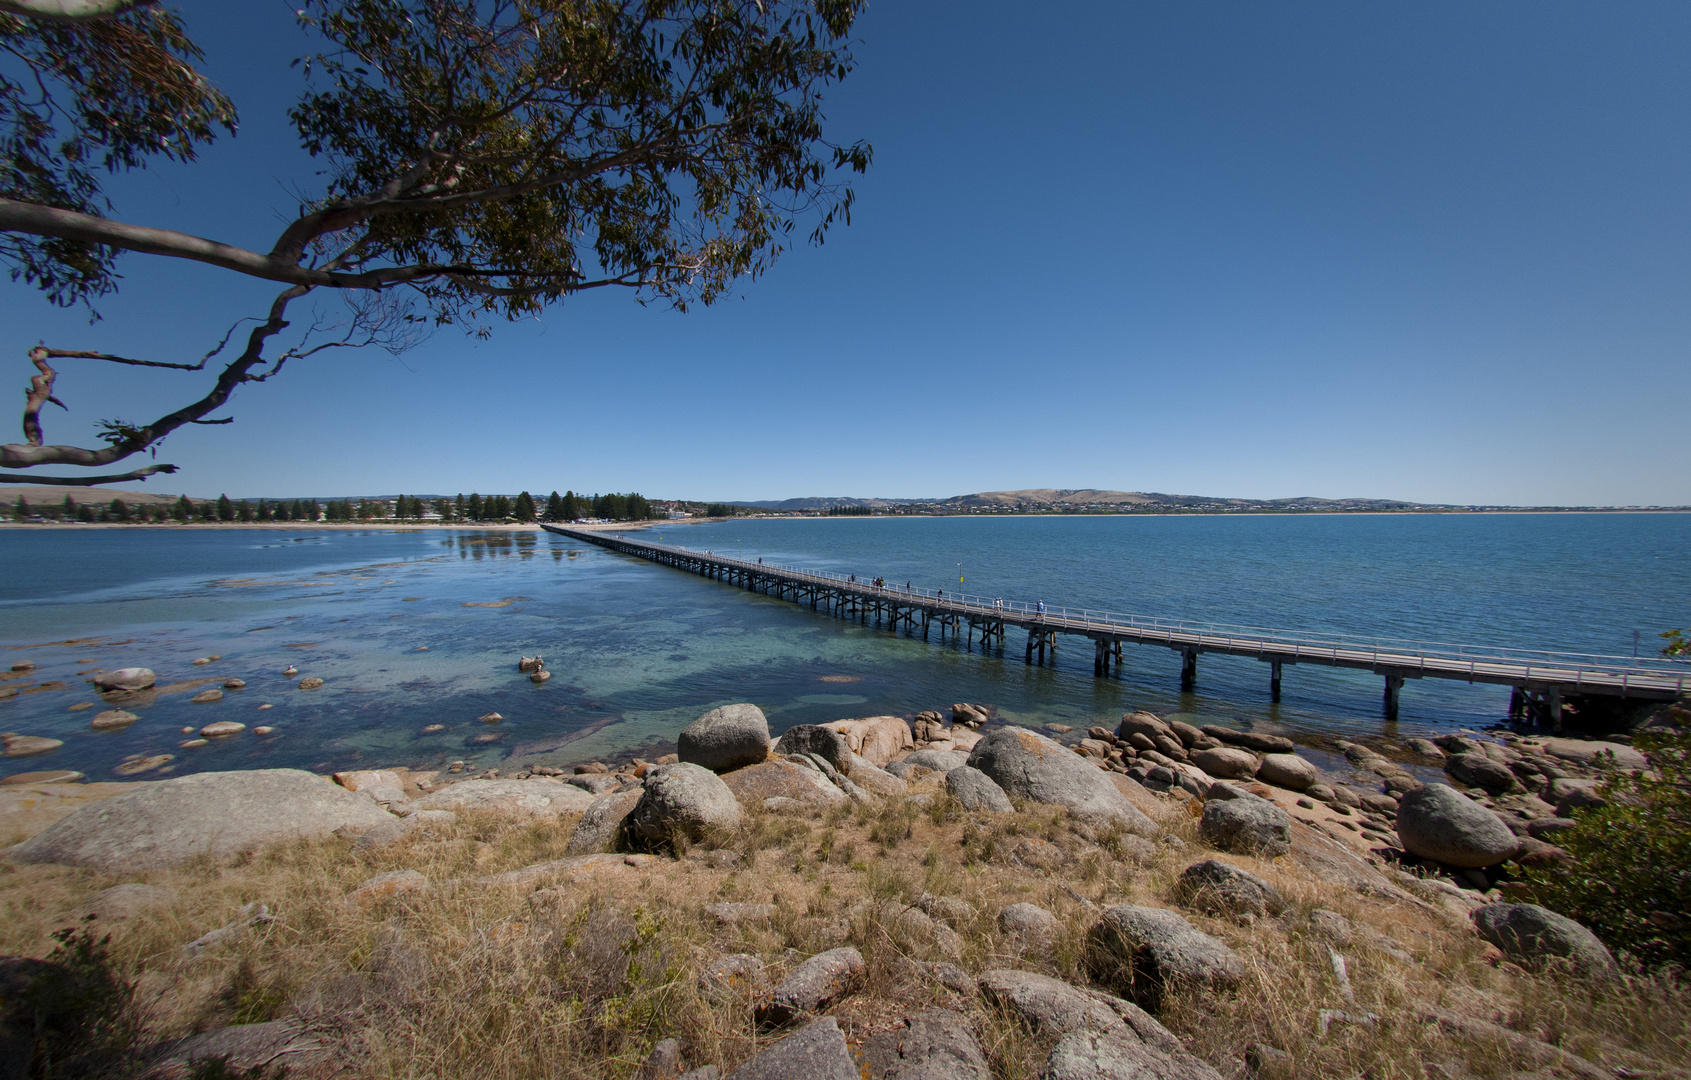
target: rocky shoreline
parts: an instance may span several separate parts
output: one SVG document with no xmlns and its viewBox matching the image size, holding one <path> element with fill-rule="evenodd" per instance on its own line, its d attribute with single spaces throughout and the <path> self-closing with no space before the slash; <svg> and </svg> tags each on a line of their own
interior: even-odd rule
<svg viewBox="0 0 1691 1080">
<path fill-rule="evenodd" d="M 1308 1066 L 1342 1040 L 1375 1039 L 1406 1020 L 1368 1006 L 1374 979 L 1401 979 L 1436 968 L 1441 948 L 1501 972 L 1504 979 L 1574 982 L 1604 996 L 1630 974 L 1585 927 L 1526 901 L 1521 865 L 1554 865 L 1570 858 L 1554 841 L 1607 772 L 1648 763 L 1626 743 L 1533 738 L 1503 732 L 1340 748 L 1357 771 L 1350 780 L 1327 775 L 1281 736 L 1220 726 L 1195 727 L 1136 711 L 1065 746 L 1052 735 L 997 723 L 984 706 L 793 727 L 775 738 L 754 705 L 713 709 L 684 730 L 676 754 L 618 765 L 538 766 L 503 775 L 380 769 L 338 773 L 332 780 L 296 770 L 202 774 L 118 785 L 21 785 L 44 801 L 81 788 L 81 805 L 33 819 L 6 872 L 120 881 L 84 899 L 83 910 L 122 908 L 138 919 L 179 905 L 178 892 L 149 882 L 168 872 L 198 883 L 269 851 L 325 844 L 356 868 L 412 862 L 347 882 L 340 904 L 398 915 L 495 895 L 526 896 L 525 935 L 563 910 L 613 924 L 620 950 L 630 887 L 652 903 L 651 889 L 692 886 L 670 903 L 679 923 L 701 925 L 723 942 L 701 946 L 700 986 L 728 986 L 741 996 L 727 1014 L 740 1036 L 717 1046 L 657 1029 L 638 1075 L 708 1077 L 987 1077 L 1025 1068 L 1049 1079 L 1165 1076 L 1217 1080 L 1243 1072 L 1269 1080 L 1326 1073 Z M 1239 1060 L 1205 1060 L 1190 1028 L 1192 1010 L 1236 1008 L 1262 977 L 1262 943 L 1307 945 L 1326 958 L 1320 996 L 1327 1000 L 1296 1038 L 1254 1031 Z M 1497 1010 L 1425 1000 L 1413 1022 L 1450 1057 L 1442 1076 L 1463 1075 L 1477 1046 L 1502 1047 L 1511 1072 L 1582 1077 L 1616 1074 L 1531 1031 L 1516 1031 Z M 325 1019 L 308 1006 L 291 1015 L 156 1043 L 148 1060 L 163 1075 L 221 1046 L 238 1062 L 258 1060 Z M 289 917 L 285 897 L 251 898 L 179 949 L 186 967 L 268 942 L 277 917 Z M 423 871 L 423 853 L 451 843 L 545 848 L 546 859 L 477 858 L 448 877 Z M 776 935 L 788 943 L 773 954 L 729 951 L 737 937 L 804 917 L 784 896 L 823 885 L 804 909 L 817 925 Z M 303 1076 L 360 1072 L 374 1051 L 342 1042 L 351 1059 L 300 1050 L 291 1060 Z M 874 884 L 912 852 L 918 828 L 950 838 L 929 841 L 923 887 Z M 833 854 L 853 824 L 880 855 L 843 864 Z M 937 886 L 976 877 L 974 902 Z M 767 897 L 742 897 L 735 882 L 755 878 Z M 985 892 L 1022 900 L 983 910 Z M 1453 785 L 1416 776 L 1441 766 Z M 606 1061 L 582 1074 L 625 1075 Z"/>
</svg>

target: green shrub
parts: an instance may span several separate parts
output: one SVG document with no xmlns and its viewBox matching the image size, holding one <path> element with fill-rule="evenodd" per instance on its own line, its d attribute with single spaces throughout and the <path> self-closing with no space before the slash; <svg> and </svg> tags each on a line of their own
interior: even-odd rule
<svg viewBox="0 0 1691 1080">
<path fill-rule="evenodd" d="M 1613 949 L 1628 951 L 1648 967 L 1674 966 L 1691 972 L 1691 732 L 1653 733 L 1640 734 L 1635 745 L 1649 758 L 1652 771 L 1616 774 L 1599 787 L 1608 805 L 1575 811 L 1576 826 L 1555 839 L 1578 860 L 1572 865 L 1529 870 L 1535 900 L 1588 926 Z"/>
</svg>

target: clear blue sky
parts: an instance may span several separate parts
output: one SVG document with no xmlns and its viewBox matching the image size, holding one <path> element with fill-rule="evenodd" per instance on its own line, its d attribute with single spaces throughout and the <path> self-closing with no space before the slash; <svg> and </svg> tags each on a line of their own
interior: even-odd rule
<svg viewBox="0 0 1691 1080">
<path fill-rule="evenodd" d="M 859 20 L 858 71 L 829 98 L 829 134 L 876 146 L 850 227 L 790 256 L 737 299 L 682 315 L 615 296 L 583 296 L 479 344 L 449 331 L 396 361 L 381 352 L 325 354 L 236 397 L 234 425 L 179 432 L 160 453 L 186 470 L 147 487 L 196 495 L 634 489 L 653 497 L 936 496 L 1017 487 L 1089 487 L 1260 497 L 1316 495 L 1521 504 L 1691 504 L 1691 364 L 1691 6 L 1681 2 L 1213 3 L 973 4 L 880 0 Z M 284 119 L 301 83 L 287 62 L 306 48 L 284 3 L 191 1 L 184 6 L 213 77 L 241 107 L 243 129 L 190 168 L 160 168 L 117 184 L 117 216 L 267 249 L 312 174 Z M 128 255 L 124 294 L 101 305 L 104 323 L 52 309 L 21 284 L 0 286 L 0 358 L 21 388 L 34 341 L 164 359 L 197 358 L 237 316 L 259 312 L 274 287 L 149 256 Z M 66 360 L 58 391 L 74 411 L 46 415 L 50 441 L 87 440 L 99 418 L 142 418 L 181 403 L 205 376 L 114 371 Z"/>
</svg>

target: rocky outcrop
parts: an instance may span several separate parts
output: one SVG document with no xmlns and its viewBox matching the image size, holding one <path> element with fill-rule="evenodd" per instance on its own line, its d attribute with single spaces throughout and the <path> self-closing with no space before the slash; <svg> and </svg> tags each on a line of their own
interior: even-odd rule
<svg viewBox="0 0 1691 1080">
<path fill-rule="evenodd" d="M 203 855 L 226 858 L 279 841 L 326 836 L 338 830 L 362 830 L 393 820 L 393 816 L 370 800 L 302 770 L 273 769 L 235 772 L 208 772 L 156 782 L 87 806 L 56 822 L 8 852 L 13 861 L 87 866 L 113 873 L 141 872 L 181 864 Z"/>
<path fill-rule="evenodd" d="M 676 739 L 680 762 L 695 764 L 718 773 L 758 763 L 767 758 L 771 742 L 766 717 L 756 705 L 734 704 L 711 710 L 683 730 Z"/>
<path fill-rule="evenodd" d="M 967 810 L 976 812 L 1005 813 L 1013 811 L 1014 807 L 1003 789 L 983 772 L 966 765 L 945 773 L 946 790 Z"/>
<path fill-rule="evenodd" d="M 549 817 L 585 811 L 593 801 L 593 795 L 579 788 L 546 778 L 525 779 L 473 779 L 451 784 L 408 803 L 406 808 L 417 810 L 482 811 Z"/>
<path fill-rule="evenodd" d="M 1398 808 L 1396 830 L 1404 849 L 1414 855 L 1461 868 L 1482 868 L 1498 864 L 1514 856 L 1520 845 L 1514 834 L 1499 817 L 1447 785 L 1430 784 L 1405 795 Z"/>
<path fill-rule="evenodd" d="M 907 764 L 928 769 L 935 772 L 946 773 L 969 764 L 969 753 L 961 751 L 925 748 L 907 756 L 904 760 Z"/>
<path fill-rule="evenodd" d="M 1503 952 L 1509 958 L 1527 967 L 1540 968 L 1562 965 L 1583 976 L 1609 976 L 1617 971 L 1613 955 L 1591 931 L 1576 921 L 1535 904 L 1490 904 L 1474 911 L 1472 918 L 1480 936 Z"/>
<path fill-rule="evenodd" d="M 626 829 L 645 842 L 660 843 L 679 835 L 697 839 L 710 830 L 731 828 L 740 822 L 740 804 L 725 782 L 713 772 L 695 763 L 682 762 L 653 768 L 645 778 L 642 796 L 627 820 Z"/>
<path fill-rule="evenodd" d="M 1096 826 L 1113 824 L 1140 836 L 1154 837 L 1162 831 L 1119 792 L 1104 773 L 1059 744 L 1028 729 L 1004 728 L 987 735 L 972 751 L 967 764 L 989 776 L 1008 796 L 1067 807 L 1075 818 Z"/>
<path fill-rule="evenodd" d="M 845 737 L 838 732 L 822 725 L 797 725 L 784 732 L 774 745 L 773 752 L 780 757 L 796 754 L 820 757 L 838 770 L 845 768 L 853 752 Z"/>
<path fill-rule="evenodd" d="M 1193 927 L 1174 911 L 1131 905 L 1119 905 L 1105 909 L 1103 916 L 1087 935 L 1089 965 L 1098 979 L 1154 1012 L 1166 991 L 1173 989 L 1212 992 L 1231 991 L 1244 978 L 1244 962 L 1224 944 Z"/>
</svg>

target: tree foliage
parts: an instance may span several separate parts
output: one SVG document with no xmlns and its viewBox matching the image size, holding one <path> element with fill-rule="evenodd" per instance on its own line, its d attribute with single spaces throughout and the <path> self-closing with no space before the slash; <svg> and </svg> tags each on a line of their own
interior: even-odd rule
<svg viewBox="0 0 1691 1080">
<path fill-rule="evenodd" d="M 1634 745 L 1648 756 L 1650 770 L 1617 774 L 1599 786 L 1607 804 L 1575 811 L 1576 827 L 1557 835 L 1557 842 L 1577 859 L 1572 865 L 1527 871 L 1537 901 L 1588 926 L 1612 948 L 1630 951 L 1647 965 L 1673 965 L 1691 971 L 1691 732 L 1644 731 Z"/>
<path fill-rule="evenodd" d="M 49 446 L 40 433 L 39 412 L 53 398 L 51 360 L 69 358 L 198 371 L 230 344 L 234 331 L 198 362 L 130 358 L 42 346 L 36 349 L 24 444 L 0 445 L 0 465 L 101 467 L 147 450 L 187 423 L 204 423 L 243 384 L 263 381 L 322 349 L 373 345 L 399 352 L 415 343 L 424 325 L 457 325 L 484 335 L 492 319 L 525 317 L 582 290 L 613 287 L 682 309 L 723 297 L 737 279 L 764 273 L 804 224 L 813 243 L 849 214 L 854 194 L 837 176 L 868 168 L 869 146 L 832 144 L 823 135 L 822 93 L 853 68 L 848 36 L 862 0 L 306 0 L 297 15 L 311 42 L 304 95 L 289 113 L 304 148 L 319 161 L 315 184 L 266 252 L 106 217 L 101 175 L 143 165 L 150 153 L 191 160 L 196 147 L 234 122 L 233 108 L 191 68 L 200 57 L 175 16 L 150 4 L 105 19 L 65 21 L 0 14 L 0 42 L 55 90 L 41 106 L 15 85 L 0 117 L 20 163 L 0 191 L 0 258 L 57 304 L 89 301 L 116 288 L 115 257 L 125 251 L 196 261 L 286 285 L 201 398 L 151 422 L 109 421 L 99 448 Z M 316 319 L 281 342 L 291 304 L 325 291 L 348 299 L 345 317 Z M 117 476 L 48 478 L 14 474 L 7 479 L 82 484 L 135 479 L 175 467 L 162 463 Z M 119 38 L 134 45 L 137 66 L 126 70 Z"/>
</svg>

